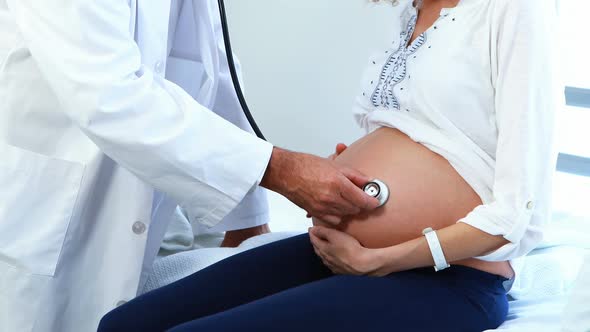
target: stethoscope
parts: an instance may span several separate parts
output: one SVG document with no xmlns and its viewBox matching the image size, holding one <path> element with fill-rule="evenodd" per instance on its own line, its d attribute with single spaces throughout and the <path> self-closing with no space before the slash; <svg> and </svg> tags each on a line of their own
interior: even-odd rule
<svg viewBox="0 0 590 332">
<path fill-rule="evenodd" d="M 265 140 L 266 139 L 260 129 L 253 117 L 248 106 L 239 81 L 234 60 L 233 55 L 225 7 L 224 0 L 218 0 L 218 4 L 220 15 L 221 24 L 226 52 L 228 65 L 230 74 L 239 103 L 247 120 L 255 133 L 260 139 Z M 376 179 L 366 184 L 363 188 L 363 191 L 370 196 L 377 198 L 382 206 L 388 201 L 389 195 L 389 188 L 383 181 Z"/>
</svg>

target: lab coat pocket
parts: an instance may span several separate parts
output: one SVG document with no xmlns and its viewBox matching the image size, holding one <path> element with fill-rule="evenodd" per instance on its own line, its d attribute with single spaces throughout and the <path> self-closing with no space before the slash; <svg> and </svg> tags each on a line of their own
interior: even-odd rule
<svg viewBox="0 0 590 332">
<path fill-rule="evenodd" d="M 53 276 L 60 255 L 67 230 L 73 213 L 84 171 L 83 165 L 76 163 L 52 158 L 8 145 L 0 142 L 0 211 L 0 264 L 8 265 L 28 273 L 47 276 Z"/>
<path fill-rule="evenodd" d="M 166 72 L 166 78 L 181 87 L 196 100 L 203 103 L 203 100 L 198 100 L 201 98 L 200 94 L 202 85 L 205 78 L 205 69 L 202 63 L 198 61 L 172 56 L 170 56 L 167 61 Z"/>
<path fill-rule="evenodd" d="M 52 277 L 31 274 L 11 266 L 3 264 L 0 259 L 0 331 L 7 331 L 30 332 L 34 330 L 37 315 L 39 311 L 41 300 L 47 289 Z"/>
</svg>

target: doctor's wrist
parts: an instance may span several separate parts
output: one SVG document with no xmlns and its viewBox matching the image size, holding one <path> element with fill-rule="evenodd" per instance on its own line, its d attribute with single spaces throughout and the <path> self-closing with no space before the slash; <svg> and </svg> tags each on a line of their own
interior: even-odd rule
<svg viewBox="0 0 590 332">
<path fill-rule="evenodd" d="M 289 163 L 285 161 L 288 160 L 290 152 L 286 150 L 276 147 L 274 147 L 267 167 L 261 182 L 260 185 L 265 188 L 282 194 L 285 184 L 284 178 L 280 175 L 282 169 Z"/>
</svg>

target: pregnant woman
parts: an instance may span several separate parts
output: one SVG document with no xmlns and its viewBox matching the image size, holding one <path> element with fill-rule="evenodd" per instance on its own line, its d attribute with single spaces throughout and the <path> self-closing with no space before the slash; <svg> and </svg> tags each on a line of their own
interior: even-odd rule
<svg viewBox="0 0 590 332">
<path fill-rule="evenodd" d="M 333 162 L 352 166 L 389 184 L 390 198 L 386 205 L 366 215 L 359 215 L 333 227 L 318 219 L 309 233 L 244 252 L 218 263 L 180 281 L 137 298 L 108 314 L 102 321 L 99 331 L 340 331 L 450 331 L 481 331 L 498 327 L 507 316 L 506 290 L 518 270 L 518 258 L 527 254 L 541 240 L 543 224 L 548 220 L 552 172 L 554 167 L 553 130 L 554 115 L 561 100 L 554 67 L 555 33 L 555 2 L 551 0 L 400 0 L 395 8 L 393 45 L 371 58 L 355 108 L 355 117 L 368 134 L 349 147 L 339 146 Z M 431 248 L 422 231 L 433 228 L 442 249 Z M 268 176 L 281 178 L 281 174 L 270 168 Z"/>
</svg>

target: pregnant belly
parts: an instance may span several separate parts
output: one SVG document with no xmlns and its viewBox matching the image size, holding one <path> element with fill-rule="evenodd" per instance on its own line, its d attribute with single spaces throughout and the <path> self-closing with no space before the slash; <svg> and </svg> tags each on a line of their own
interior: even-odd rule
<svg viewBox="0 0 590 332">
<path fill-rule="evenodd" d="M 452 225 L 465 216 L 477 206 L 482 204 L 481 199 L 449 163 L 446 159 L 413 140 L 398 130 L 389 128 L 381 128 L 354 143 L 337 158 L 336 162 L 359 170 L 371 177 L 380 179 L 386 183 L 390 190 L 389 200 L 385 205 L 369 213 L 348 218 L 337 228 L 350 234 L 360 241 L 363 246 L 371 248 L 380 248 L 394 245 L 420 237 L 423 230 L 428 227 L 439 229 Z M 473 267 L 486 271 L 507 276 L 511 276 L 511 269 L 507 263 L 491 263 L 472 259 L 456 263 Z"/>
</svg>

